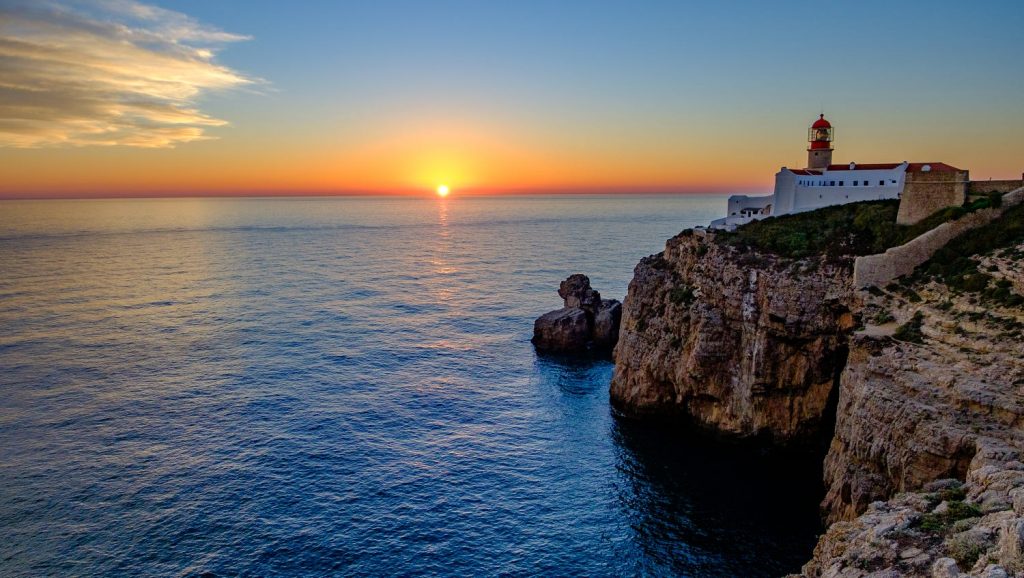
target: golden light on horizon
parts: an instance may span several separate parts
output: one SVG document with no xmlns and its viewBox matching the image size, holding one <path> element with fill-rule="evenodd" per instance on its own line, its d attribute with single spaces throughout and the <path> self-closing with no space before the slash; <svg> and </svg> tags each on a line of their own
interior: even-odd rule
<svg viewBox="0 0 1024 578">
<path fill-rule="evenodd" d="M 445 197 L 449 195 L 450 190 L 449 186 L 445 184 L 439 184 L 436 189 L 437 195 L 441 197 Z"/>
</svg>

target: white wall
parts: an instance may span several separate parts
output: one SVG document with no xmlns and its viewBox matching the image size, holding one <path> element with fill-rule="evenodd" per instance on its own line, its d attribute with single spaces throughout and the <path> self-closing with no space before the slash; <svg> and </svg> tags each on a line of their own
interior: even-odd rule
<svg viewBox="0 0 1024 578">
<path fill-rule="evenodd" d="M 729 228 L 768 216 L 774 216 L 807 211 L 823 207 L 870 200 L 898 199 L 904 186 L 907 165 L 904 163 L 892 169 L 874 170 L 847 170 L 825 171 L 820 175 L 799 175 L 785 168 L 776 173 L 775 190 L 772 195 L 761 196 L 733 195 L 728 200 L 726 217 L 713 221 L 711 226 L 715 228 Z"/>
<path fill-rule="evenodd" d="M 787 169 L 783 169 L 776 173 L 774 196 L 775 200 L 773 215 L 781 215 L 793 212 L 796 184 L 798 177 L 794 173 Z"/>
<path fill-rule="evenodd" d="M 809 176 L 793 175 L 796 182 L 791 212 L 802 212 L 828 206 L 869 200 L 890 199 L 898 199 L 904 184 L 905 164 L 894 169 L 878 170 L 852 170 L 826 171 L 820 176 Z M 814 184 L 801 185 L 801 181 Z M 823 187 L 816 184 L 824 182 Z M 879 180 L 885 184 L 879 185 Z"/>
<path fill-rule="evenodd" d="M 728 211 L 727 216 L 740 216 L 739 213 L 746 209 L 751 209 L 757 211 L 763 210 L 766 206 L 772 203 L 773 195 L 756 196 L 740 195 L 731 195 L 728 201 Z"/>
</svg>

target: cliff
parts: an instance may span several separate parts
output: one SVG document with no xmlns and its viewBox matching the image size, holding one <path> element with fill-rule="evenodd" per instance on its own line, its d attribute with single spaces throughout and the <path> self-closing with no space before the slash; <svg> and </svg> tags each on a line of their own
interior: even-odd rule
<svg viewBox="0 0 1024 578">
<path fill-rule="evenodd" d="M 1020 289 L 1024 281 L 1019 259 L 1024 253 L 1023 244 L 981 254 L 956 247 L 962 261 L 962 275 L 945 278 L 920 273 L 914 278 L 863 294 L 865 328 L 853 337 L 847 367 L 841 379 L 836 430 L 824 465 L 828 492 L 823 507 L 832 523 L 803 572 L 805 576 L 866 576 L 888 568 L 900 575 L 945 576 L 1017 576 L 1024 572 L 1024 464 L 1020 463 L 1024 439 L 1024 318 Z M 937 261 L 930 270 L 944 268 Z"/>
<path fill-rule="evenodd" d="M 740 439 L 759 438 L 785 445 L 804 445 L 826 440 L 824 517 L 830 526 L 801 575 L 835 577 L 890 576 L 1019 576 L 1024 574 L 1024 464 L 1020 463 L 1024 428 L 1024 271 L 1024 216 L 1017 206 L 995 221 L 955 239 L 911 275 L 884 288 L 853 289 L 851 259 L 808 255 L 787 258 L 746 247 L 701 231 L 686 232 L 668 241 L 664 252 L 641 260 L 623 305 L 622 327 L 610 393 L 613 404 L 627 415 L 670 414 L 709 430 Z"/>
<path fill-rule="evenodd" d="M 766 438 L 780 444 L 803 443 L 818 437 L 827 418 L 829 398 L 846 358 L 846 335 L 853 327 L 850 261 L 830 262 L 820 258 L 795 261 L 715 243 L 713 233 L 687 231 L 669 240 L 663 253 L 643 259 L 637 266 L 624 303 L 619 342 L 615 351 L 616 367 L 611 386 L 611 401 L 622 412 L 634 415 L 657 413 L 680 415 L 703 428 L 741 438 Z"/>
</svg>

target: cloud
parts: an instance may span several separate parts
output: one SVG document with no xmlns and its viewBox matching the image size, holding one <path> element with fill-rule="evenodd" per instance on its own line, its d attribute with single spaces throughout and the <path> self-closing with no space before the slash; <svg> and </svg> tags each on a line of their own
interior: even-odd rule
<svg viewBox="0 0 1024 578">
<path fill-rule="evenodd" d="M 3 0 L 0 4 L 0 146 L 24 147 L 110 145 L 146 147 L 170 147 L 180 143 L 213 138 L 205 133 L 211 127 L 225 126 L 226 122 L 203 113 L 195 103 L 204 93 L 248 86 L 260 82 L 213 61 L 218 47 L 248 38 L 203 25 L 187 15 L 130 0 L 69 0 L 62 2 L 43 0 Z"/>
</svg>

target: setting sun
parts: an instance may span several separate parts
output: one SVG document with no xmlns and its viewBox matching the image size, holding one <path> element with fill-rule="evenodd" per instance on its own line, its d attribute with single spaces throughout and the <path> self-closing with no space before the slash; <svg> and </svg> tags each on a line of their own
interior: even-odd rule
<svg viewBox="0 0 1024 578">
<path fill-rule="evenodd" d="M 445 197 L 449 194 L 450 190 L 448 186 L 444 184 L 437 185 L 436 191 L 438 196 Z"/>
</svg>

